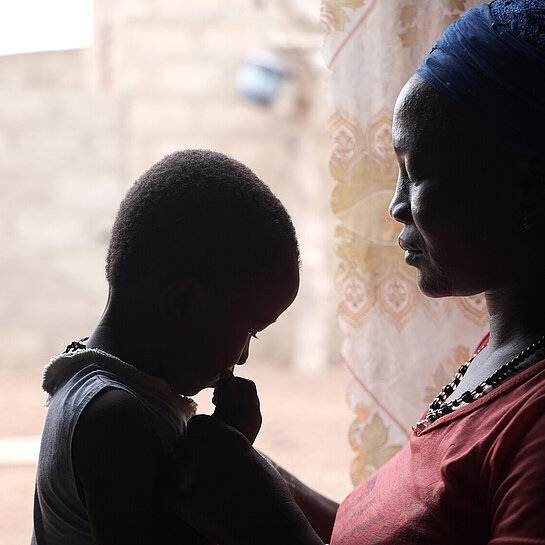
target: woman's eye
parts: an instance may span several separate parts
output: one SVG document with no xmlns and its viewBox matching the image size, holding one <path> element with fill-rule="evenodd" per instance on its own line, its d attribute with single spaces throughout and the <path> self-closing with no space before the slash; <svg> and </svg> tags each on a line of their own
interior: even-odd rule
<svg viewBox="0 0 545 545">
<path fill-rule="evenodd" d="M 424 173 L 424 170 L 421 165 L 417 165 L 414 161 L 411 163 L 407 162 L 405 170 L 406 175 L 408 180 L 411 185 L 417 185 L 421 183 L 426 177 Z"/>
<path fill-rule="evenodd" d="M 253 330 L 249 332 L 249 334 L 252 338 L 257 339 L 258 339 L 257 330 Z"/>
<path fill-rule="evenodd" d="M 405 176 L 405 178 L 408 184 L 412 186 L 415 186 L 420 184 L 421 179 L 407 172 Z"/>
<path fill-rule="evenodd" d="M 399 166 L 399 180 L 405 182 L 410 185 L 414 185 L 415 183 L 412 176 L 411 175 L 406 167 L 404 163 L 400 163 Z"/>
</svg>

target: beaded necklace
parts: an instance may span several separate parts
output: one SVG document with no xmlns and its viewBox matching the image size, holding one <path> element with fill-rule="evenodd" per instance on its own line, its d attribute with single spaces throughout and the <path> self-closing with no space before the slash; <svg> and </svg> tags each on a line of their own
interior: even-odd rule
<svg viewBox="0 0 545 545">
<path fill-rule="evenodd" d="M 539 348 L 545 344 L 545 334 L 543 336 L 523 350 L 516 356 L 507 363 L 498 368 L 492 375 L 483 381 L 471 391 L 467 391 L 457 398 L 446 403 L 445 401 L 458 386 L 463 376 L 474 359 L 487 345 L 483 345 L 467 362 L 460 366 L 453 380 L 448 384 L 444 386 L 440 392 L 434 399 L 431 404 L 425 420 L 427 424 L 431 423 L 443 416 L 452 412 L 463 403 L 470 403 L 474 401 L 485 394 L 488 389 L 495 387 L 502 383 L 514 373 L 523 361 L 535 353 Z"/>
</svg>

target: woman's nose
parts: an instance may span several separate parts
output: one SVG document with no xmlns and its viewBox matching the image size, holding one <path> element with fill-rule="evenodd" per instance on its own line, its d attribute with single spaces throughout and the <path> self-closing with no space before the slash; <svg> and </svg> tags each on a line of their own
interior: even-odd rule
<svg viewBox="0 0 545 545">
<path fill-rule="evenodd" d="M 400 223 L 406 224 L 412 222 L 409 184 L 399 175 L 396 186 L 396 190 L 389 206 L 389 213 L 391 218 Z"/>
</svg>

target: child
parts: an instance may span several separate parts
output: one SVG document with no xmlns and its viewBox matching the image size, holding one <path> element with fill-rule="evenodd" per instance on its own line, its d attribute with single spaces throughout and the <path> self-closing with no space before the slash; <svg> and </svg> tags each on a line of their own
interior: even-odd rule
<svg viewBox="0 0 545 545">
<path fill-rule="evenodd" d="M 164 457 L 183 432 L 196 407 L 186 396 L 217 385 L 215 416 L 236 427 L 252 442 L 262 422 L 254 383 L 233 377 L 233 366 L 246 363 L 251 338 L 276 320 L 296 297 L 299 281 L 299 254 L 294 228 L 284 206 L 245 165 L 216 152 L 189 149 L 166 156 L 136 181 L 122 202 L 113 227 L 106 263 L 109 295 L 105 312 L 86 344 L 72 343 L 65 353 L 53 359 L 44 371 L 43 388 L 51 395 L 43 434 L 36 482 L 33 545 L 128 544 L 198 543 L 199 536 L 174 532 L 161 503 L 160 478 Z"/>
</svg>

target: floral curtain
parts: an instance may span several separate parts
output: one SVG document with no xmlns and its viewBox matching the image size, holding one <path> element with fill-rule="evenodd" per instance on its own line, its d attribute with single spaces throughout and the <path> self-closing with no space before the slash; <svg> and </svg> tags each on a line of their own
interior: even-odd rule
<svg viewBox="0 0 545 545">
<path fill-rule="evenodd" d="M 392 109 L 399 91 L 447 25 L 469 8 L 481 2 L 457 0 L 322 0 L 322 17 L 326 30 L 324 49 L 325 60 L 331 71 L 328 91 L 334 110 L 328 129 L 335 146 L 330 161 L 331 173 L 336 182 L 330 203 L 338 219 L 334 242 L 339 262 L 335 280 L 340 294 L 339 318 L 344 337 L 342 356 L 351 378 L 348 388 L 348 399 L 355 417 L 349 431 L 349 440 L 356 454 L 351 469 L 353 484 L 359 483 L 396 453 L 408 439 L 413 425 L 442 386 L 451 380 L 458 366 L 469 357 L 487 329 L 487 314 L 483 297 L 432 299 L 422 296 L 417 287 L 415 270 L 406 265 L 396 240 L 401 227 L 389 217 L 387 209 L 395 187 L 397 168 L 391 146 Z"/>
</svg>

